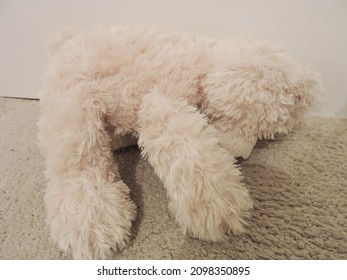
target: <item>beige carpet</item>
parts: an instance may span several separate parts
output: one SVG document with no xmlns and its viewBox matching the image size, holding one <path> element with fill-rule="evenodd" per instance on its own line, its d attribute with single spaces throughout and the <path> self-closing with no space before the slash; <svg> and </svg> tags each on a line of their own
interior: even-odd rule
<svg viewBox="0 0 347 280">
<path fill-rule="evenodd" d="M 149 164 L 141 158 L 138 149 L 131 147 L 116 154 L 122 164 L 120 170 L 125 182 L 130 186 L 133 198 L 139 208 L 132 241 L 127 248 L 114 257 L 120 259 L 347 259 L 347 119 L 311 118 L 298 125 L 293 132 L 274 141 L 262 141 L 258 143 L 250 159 L 241 163 L 245 181 L 254 200 L 254 211 L 246 233 L 240 236 L 232 236 L 228 242 L 214 244 L 190 238 L 181 234 L 176 224 L 168 215 L 165 191 Z M 50 240 L 44 221 L 45 215 L 42 202 L 44 189 L 43 160 L 36 146 L 36 123 L 38 115 L 38 101 L 0 98 L 0 259 L 68 259 L 70 256 L 61 253 Z"/>
</svg>

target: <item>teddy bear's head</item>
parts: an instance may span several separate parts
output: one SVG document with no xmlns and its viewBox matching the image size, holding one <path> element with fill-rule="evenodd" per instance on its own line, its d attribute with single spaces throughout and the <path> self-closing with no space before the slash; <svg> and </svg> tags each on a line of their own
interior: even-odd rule
<svg viewBox="0 0 347 280">
<path fill-rule="evenodd" d="M 217 128 L 222 143 L 237 156 L 248 158 L 257 140 L 263 138 L 273 138 L 276 133 L 285 133 L 292 128 L 296 120 L 309 108 L 313 106 L 315 98 L 321 87 L 318 75 L 308 67 L 297 62 L 287 55 L 281 49 L 255 43 L 238 47 L 232 54 L 230 58 L 216 64 L 212 71 L 206 75 L 202 84 L 205 96 L 204 113 L 208 116 L 210 123 Z"/>
</svg>

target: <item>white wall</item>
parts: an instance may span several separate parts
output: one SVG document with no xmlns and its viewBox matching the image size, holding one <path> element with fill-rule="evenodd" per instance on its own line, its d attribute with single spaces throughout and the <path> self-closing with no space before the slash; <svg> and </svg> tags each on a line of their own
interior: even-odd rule
<svg viewBox="0 0 347 280">
<path fill-rule="evenodd" d="M 125 24 L 167 27 L 190 33 L 203 34 L 215 37 L 254 37 L 283 45 L 292 53 L 305 62 L 312 65 L 321 72 L 329 95 L 327 104 L 316 114 L 330 116 L 347 116 L 347 0 L 341 0 L 153 0 L 14 0 L 0 0 L 0 95 L 36 98 L 40 85 L 40 79 L 48 62 L 47 54 L 44 45 L 48 35 L 55 31 L 57 25 L 90 26 L 100 25 Z"/>
</svg>

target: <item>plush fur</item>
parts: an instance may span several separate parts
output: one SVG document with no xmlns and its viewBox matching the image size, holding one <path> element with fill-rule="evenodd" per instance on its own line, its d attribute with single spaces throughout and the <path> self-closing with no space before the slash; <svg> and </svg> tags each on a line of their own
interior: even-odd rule
<svg viewBox="0 0 347 280">
<path fill-rule="evenodd" d="M 52 61 L 46 74 L 40 95 L 41 115 L 39 123 L 39 144 L 46 161 L 47 188 L 45 198 L 48 225 L 53 239 L 62 250 L 72 252 L 74 258 L 105 258 L 110 256 L 113 250 L 124 248 L 129 240 L 132 222 L 136 214 L 136 207 L 129 197 L 129 189 L 120 177 L 111 148 L 119 148 L 138 142 L 144 156 L 148 159 L 167 190 L 170 210 L 184 233 L 206 240 L 218 241 L 226 239 L 230 231 L 238 233 L 243 231 L 245 220 L 253 204 L 248 192 L 243 185 L 241 173 L 233 158 L 241 156 L 247 158 L 250 154 L 257 139 L 273 137 L 277 133 L 287 132 L 304 111 L 312 106 L 316 94 L 321 88 L 316 74 L 306 66 L 294 60 L 281 49 L 264 43 L 251 41 L 234 43 L 226 41 L 137 28 L 113 27 L 88 30 L 61 30 L 51 41 L 50 48 Z"/>
</svg>

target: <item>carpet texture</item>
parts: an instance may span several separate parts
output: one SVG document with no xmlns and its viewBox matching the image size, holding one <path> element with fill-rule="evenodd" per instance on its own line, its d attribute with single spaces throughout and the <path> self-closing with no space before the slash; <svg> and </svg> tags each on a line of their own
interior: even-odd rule
<svg viewBox="0 0 347 280">
<path fill-rule="evenodd" d="M 273 141 L 259 141 L 249 159 L 240 163 L 246 184 L 254 201 L 254 207 L 245 235 L 231 236 L 229 241 L 220 243 L 211 243 L 190 238 L 181 234 L 178 227 L 168 213 L 165 190 L 149 164 L 141 158 L 139 150 L 134 146 L 115 153 L 120 163 L 121 175 L 132 191 L 132 197 L 138 206 L 138 215 L 133 228 L 133 237 L 128 247 L 113 257 L 117 259 L 347 259 L 347 120 L 311 117 L 298 124 L 294 131 Z M 0 99 L 0 259 L 70 259 L 69 255 L 62 254 L 51 241 L 45 223 L 45 213 L 43 205 L 43 196 L 44 192 L 43 161 L 36 144 L 36 124 L 39 112 L 38 101 L 4 98 Z"/>
</svg>

